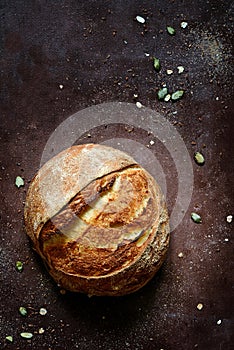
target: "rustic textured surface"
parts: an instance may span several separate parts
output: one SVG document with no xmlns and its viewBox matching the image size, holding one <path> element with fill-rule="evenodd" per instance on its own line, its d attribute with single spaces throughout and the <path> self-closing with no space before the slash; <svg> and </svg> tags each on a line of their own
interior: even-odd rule
<svg viewBox="0 0 234 350">
<path fill-rule="evenodd" d="M 195 349 L 204 350 L 230 350 L 233 346 L 233 291 L 232 238 L 233 224 L 226 223 L 226 215 L 233 214 L 233 93 L 232 68 L 233 5 L 231 0 L 151 1 L 134 0 L 126 1 L 22 1 L 2 1 L 0 5 L 1 27 L 1 114 L 1 237 L 0 260 L 1 265 L 0 320 L 0 338 L 1 348 L 14 349 L 91 349 L 118 350 L 122 348 L 138 350 L 148 349 L 181 350 Z M 140 291 L 133 295 L 117 299 L 107 298 L 90 298 L 73 294 L 61 295 L 41 264 L 23 230 L 23 203 L 28 182 L 39 168 L 42 151 L 49 136 L 60 123 L 73 113 L 93 104 L 109 101 L 122 101 L 133 102 L 136 92 L 143 104 L 162 113 L 180 132 L 192 157 L 194 152 L 202 149 L 207 163 L 202 167 L 194 166 L 194 191 L 190 207 L 183 221 L 173 233 L 168 258 L 159 275 Z M 91 138 L 85 135 L 80 142 L 99 142 L 114 136 L 133 138 L 148 145 L 152 137 L 142 130 L 136 129 L 129 133 L 124 126 L 109 126 L 90 130 Z M 156 142 L 151 148 L 155 154 L 160 154 L 168 185 L 168 200 L 169 211 L 173 207 L 177 185 L 173 162 L 161 144 Z M 158 88 L 165 80 L 173 89 L 182 86 L 186 91 L 183 99 L 173 104 L 159 103 L 156 94 Z M 154 71 L 150 57 L 144 56 L 145 52 L 160 57 L 164 68 L 159 75 Z M 46 331 L 42 334 L 37 334 L 29 341 L 22 339 L 19 334 L 23 331 L 37 332 L 42 326 Z M 204 221 L 200 226 L 190 220 L 190 212 L 198 209 Z M 164 69 L 176 70 L 177 65 L 184 65 L 184 74 L 167 76 Z M 148 18 L 144 31 L 134 19 L 138 14 Z M 14 183 L 16 175 L 24 176 L 25 188 L 17 189 Z M 24 271 L 20 274 L 14 269 L 16 259 L 24 261 Z M 165 32 L 166 25 L 173 25 L 177 31 L 176 36 L 172 37 Z M 25 319 L 17 312 L 20 306 L 28 306 L 28 315 Z M 6 335 L 14 335 L 13 345 L 4 340 Z M 188 27 L 182 31 L 179 24 L 183 20 L 188 21 Z M 47 315 L 41 316 L 38 309 L 44 306 L 48 311 Z M 205 305 L 201 311 L 196 308 L 198 303 Z M 184 257 L 177 257 L 181 251 Z"/>
</svg>

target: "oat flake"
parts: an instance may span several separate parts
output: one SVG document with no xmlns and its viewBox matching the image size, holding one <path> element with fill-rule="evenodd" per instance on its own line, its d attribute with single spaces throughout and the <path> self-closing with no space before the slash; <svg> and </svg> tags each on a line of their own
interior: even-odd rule
<svg viewBox="0 0 234 350">
<path fill-rule="evenodd" d="M 136 16 L 136 20 L 140 23 L 143 23 L 141 24 L 145 23 L 145 19 L 141 16 L 137 15 L 139 16 Z"/>
</svg>

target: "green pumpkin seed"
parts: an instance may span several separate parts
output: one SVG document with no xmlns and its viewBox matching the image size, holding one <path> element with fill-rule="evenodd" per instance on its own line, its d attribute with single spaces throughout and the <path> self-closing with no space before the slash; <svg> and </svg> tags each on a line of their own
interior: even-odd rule
<svg viewBox="0 0 234 350">
<path fill-rule="evenodd" d="M 20 306 L 19 311 L 22 316 L 26 316 L 27 314 L 27 309 L 25 307 L 21 307 Z"/>
<path fill-rule="evenodd" d="M 13 337 L 11 336 L 6 336 L 6 340 L 10 341 L 8 342 L 13 342 Z"/>
<path fill-rule="evenodd" d="M 165 86 L 164 88 L 161 88 L 158 92 L 158 99 L 160 100 L 164 99 L 164 97 L 168 94 L 168 90 Z"/>
<path fill-rule="evenodd" d="M 205 161 L 204 157 L 200 152 L 196 152 L 194 155 L 194 158 L 197 164 L 202 165 L 206 162 Z"/>
<path fill-rule="evenodd" d="M 157 72 L 159 72 L 159 71 L 161 67 L 160 60 L 158 58 L 154 57 L 153 60 L 154 67 Z"/>
<path fill-rule="evenodd" d="M 22 177 L 21 176 L 17 176 L 15 180 L 15 184 L 18 188 L 22 186 L 24 186 L 24 181 Z"/>
<path fill-rule="evenodd" d="M 194 222 L 197 223 L 201 223 L 202 221 L 201 216 L 198 214 L 193 212 L 192 214 L 191 212 L 191 217 Z"/>
<path fill-rule="evenodd" d="M 23 270 L 23 263 L 21 261 L 17 261 L 16 263 L 16 267 L 17 271 L 22 272 Z"/>
<path fill-rule="evenodd" d="M 174 101 L 178 100 L 179 99 L 184 95 L 184 91 L 182 90 L 178 90 L 176 91 L 171 95 L 171 99 Z"/>
<path fill-rule="evenodd" d="M 173 27 L 169 26 L 167 26 L 167 31 L 170 35 L 174 35 L 175 33 L 175 29 Z"/>
<path fill-rule="evenodd" d="M 34 336 L 33 335 L 32 333 L 24 332 L 20 334 L 22 338 L 29 339 L 30 339 Z"/>
</svg>

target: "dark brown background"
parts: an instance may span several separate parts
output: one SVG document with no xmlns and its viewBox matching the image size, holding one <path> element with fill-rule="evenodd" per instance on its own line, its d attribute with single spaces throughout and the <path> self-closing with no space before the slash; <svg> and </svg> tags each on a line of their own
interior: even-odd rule
<svg viewBox="0 0 234 350">
<path fill-rule="evenodd" d="M 233 256 L 231 233 L 233 225 L 226 222 L 226 216 L 233 213 L 233 84 L 232 80 L 233 64 L 232 58 L 233 6 L 231 0 L 207 1 L 202 0 L 180 1 L 117 1 L 8 1 L 0 0 L 1 42 L 1 87 L 1 224 L 0 271 L 1 275 L 0 348 L 13 349 L 102 349 L 107 350 L 132 349 L 231 350 L 233 343 L 233 266 L 231 262 Z M 183 221 L 172 234 L 168 258 L 160 272 L 146 287 L 132 295 L 119 298 L 98 298 L 69 293 L 62 295 L 33 251 L 23 228 L 23 205 L 28 184 L 39 166 L 42 152 L 48 138 L 57 126 L 70 115 L 86 107 L 103 102 L 116 101 L 135 102 L 133 94 L 138 94 L 141 103 L 161 113 L 176 127 L 183 139 L 191 156 L 198 150 L 202 151 L 206 159 L 205 165 L 200 167 L 194 163 L 194 191 L 191 203 Z M 146 146 L 152 138 L 138 130 L 128 133 L 124 127 L 110 126 L 91 130 L 91 139 L 85 135 L 77 142 L 100 142 L 114 135 L 136 139 Z M 157 101 L 157 90 L 165 81 L 171 89 L 183 88 L 185 92 L 183 99 L 175 103 L 166 103 Z M 172 210 L 177 188 L 177 180 L 169 177 L 168 207 Z M 161 58 L 162 68 L 160 74 L 154 71 L 152 63 L 153 54 Z M 197 211 L 202 215 L 203 223 L 198 225 L 190 220 L 190 211 Z M 17 189 L 14 178 L 20 174 L 25 180 L 25 187 Z M 24 270 L 21 274 L 15 270 L 15 263 L 18 259 L 24 262 Z M 19 336 L 24 331 L 35 333 L 33 339 L 28 341 Z M 28 317 L 22 317 L 18 311 L 19 306 L 28 307 Z M 146 18 L 146 24 L 142 25 L 133 20 L 137 14 Z M 173 26 L 177 32 L 172 38 L 166 31 L 167 24 Z M 174 164 L 166 164 L 165 173 L 173 174 Z M 156 142 L 151 148 L 155 154 L 163 153 Z M 185 66 L 185 72 L 179 76 L 176 68 L 179 64 Z M 40 307 L 45 307 L 49 311 L 44 317 L 39 314 Z M 8 334 L 14 337 L 13 345 L 4 339 Z M 180 24 L 185 19 L 188 23 L 187 29 L 181 29 Z M 174 69 L 173 76 L 168 76 L 164 69 Z M 204 307 L 200 312 L 196 306 L 201 302 Z M 37 334 L 40 327 L 45 329 L 44 334 Z M 184 254 L 183 258 L 177 257 L 180 252 Z M 144 56 L 146 51 L 151 57 Z"/>
</svg>

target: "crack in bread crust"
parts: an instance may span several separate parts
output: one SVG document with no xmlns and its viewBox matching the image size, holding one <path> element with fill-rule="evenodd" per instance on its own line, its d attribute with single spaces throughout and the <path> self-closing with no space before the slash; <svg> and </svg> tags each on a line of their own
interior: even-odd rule
<svg viewBox="0 0 234 350">
<path fill-rule="evenodd" d="M 99 276 L 109 274 L 132 263 L 144 249 L 154 230 L 154 222 L 157 217 L 157 209 L 156 202 L 151 199 L 153 187 L 149 185 L 149 181 L 144 170 L 139 167 L 132 167 L 110 174 L 89 184 L 85 189 L 78 193 L 68 205 L 57 215 L 46 223 L 41 231 L 39 238 L 41 253 L 50 261 L 54 268 L 65 271 L 70 274 L 76 274 L 86 276 Z M 126 199 L 126 194 L 129 190 L 133 192 L 132 198 L 128 196 L 128 202 L 124 203 Z M 99 201 L 103 201 L 102 206 L 98 208 Z"/>
</svg>

